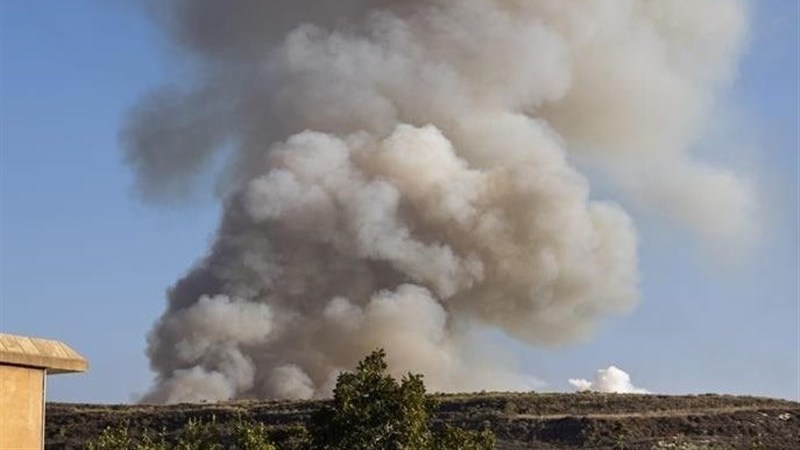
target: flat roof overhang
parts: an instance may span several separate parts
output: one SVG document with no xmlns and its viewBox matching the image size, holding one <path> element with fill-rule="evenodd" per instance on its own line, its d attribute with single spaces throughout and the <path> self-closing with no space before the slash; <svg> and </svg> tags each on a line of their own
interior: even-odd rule
<svg viewBox="0 0 800 450">
<path fill-rule="evenodd" d="M 49 374 L 56 374 L 80 372 L 85 372 L 88 368 L 88 362 L 84 357 L 62 342 L 54 340 L 0 333 L 0 364 L 22 366 L 43 369 Z"/>
</svg>

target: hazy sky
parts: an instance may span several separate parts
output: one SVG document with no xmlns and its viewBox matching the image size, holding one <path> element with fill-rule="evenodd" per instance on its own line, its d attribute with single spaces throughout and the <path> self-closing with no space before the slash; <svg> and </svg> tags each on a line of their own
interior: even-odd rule
<svg viewBox="0 0 800 450">
<path fill-rule="evenodd" d="M 148 387 L 152 377 L 144 353 L 146 333 L 164 308 L 164 290 L 204 254 L 218 220 L 219 209 L 211 197 L 172 207 L 144 205 L 134 196 L 132 174 L 123 162 L 117 136 L 123 116 L 139 95 L 167 79 L 180 79 L 165 40 L 133 2 L 3 0 L 0 4 L 0 77 L 2 92 L 0 103 L 0 331 L 61 339 L 90 359 L 90 373 L 49 379 L 49 399 L 80 402 L 125 402 Z M 641 238 L 642 301 L 632 314 L 608 320 L 588 343 L 549 350 L 532 349 L 497 335 L 522 361 L 527 372 L 547 383 L 545 390 L 569 390 L 568 378 L 591 378 L 596 369 L 615 365 L 630 373 L 636 385 L 658 393 L 734 392 L 800 399 L 800 314 L 798 294 L 798 119 L 798 1 L 762 0 L 751 2 L 751 39 L 736 80 L 721 102 L 696 152 L 752 174 L 758 183 L 765 218 L 761 241 L 746 257 L 725 261 L 695 237 L 668 224 L 634 214 Z"/>
</svg>

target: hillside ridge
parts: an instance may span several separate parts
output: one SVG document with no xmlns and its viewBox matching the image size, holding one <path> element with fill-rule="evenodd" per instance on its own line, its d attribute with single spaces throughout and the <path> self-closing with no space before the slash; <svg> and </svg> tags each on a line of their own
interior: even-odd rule
<svg viewBox="0 0 800 450">
<path fill-rule="evenodd" d="M 771 398 L 709 394 L 681 396 L 643 394 L 478 393 L 474 394 L 435 394 L 441 403 L 433 421 L 435 427 L 447 424 L 473 429 L 491 428 L 498 437 L 498 449 L 594 449 L 615 448 L 638 449 L 680 448 L 707 449 L 796 449 L 800 444 L 800 403 Z M 242 400 L 221 403 L 166 405 L 108 405 L 49 403 L 47 407 L 46 449 L 81 449 L 85 441 L 99 434 L 106 427 L 128 426 L 133 429 L 146 428 L 171 432 L 179 429 L 190 419 L 213 420 L 224 424 L 245 417 L 264 422 L 279 440 L 304 423 L 323 401 Z"/>
</svg>

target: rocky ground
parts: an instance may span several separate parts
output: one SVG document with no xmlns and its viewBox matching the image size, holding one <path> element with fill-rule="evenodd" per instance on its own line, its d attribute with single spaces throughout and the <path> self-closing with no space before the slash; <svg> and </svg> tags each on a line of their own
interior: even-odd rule
<svg viewBox="0 0 800 450">
<path fill-rule="evenodd" d="M 582 393 L 578 394 L 481 393 L 437 396 L 442 401 L 433 426 L 440 426 L 445 423 L 473 429 L 491 428 L 497 436 L 500 449 L 800 449 L 800 403 L 764 398 L 713 395 L 681 396 Z M 307 402 L 247 401 L 216 404 L 158 406 L 132 405 L 118 406 L 48 403 L 47 408 L 46 449 L 77 449 L 107 427 L 127 426 L 131 429 L 178 430 L 191 418 L 229 423 L 246 417 L 267 423 L 275 441 L 289 441 L 320 403 Z"/>
</svg>

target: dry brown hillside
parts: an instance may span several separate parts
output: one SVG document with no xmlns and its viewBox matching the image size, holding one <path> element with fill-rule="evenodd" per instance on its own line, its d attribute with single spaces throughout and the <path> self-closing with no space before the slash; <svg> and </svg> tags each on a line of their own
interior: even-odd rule
<svg viewBox="0 0 800 450">
<path fill-rule="evenodd" d="M 481 393 L 439 396 L 441 405 L 435 419 L 437 427 L 443 423 L 476 429 L 488 427 L 495 431 L 500 449 L 788 449 L 800 449 L 800 403 L 764 398 L 714 395 L 683 396 L 600 394 Z M 132 429 L 146 428 L 170 432 L 179 429 L 192 417 L 229 424 L 241 417 L 249 417 L 269 425 L 274 441 L 288 440 L 318 406 L 318 402 L 249 401 L 217 404 L 160 406 L 119 406 L 52 403 L 47 405 L 46 449 L 77 449 L 108 426 L 114 427 L 126 424 Z"/>
</svg>

